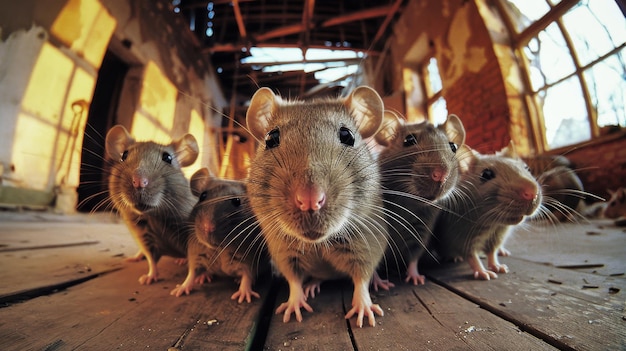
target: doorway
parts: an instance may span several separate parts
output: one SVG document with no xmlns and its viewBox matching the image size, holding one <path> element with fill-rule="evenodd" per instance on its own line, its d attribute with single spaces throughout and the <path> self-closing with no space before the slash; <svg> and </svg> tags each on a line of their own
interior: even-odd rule
<svg viewBox="0 0 626 351">
<path fill-rule="evenodd" d="M 108 192 L 107 181 L 109 172 L 105 156 L 104 144 L 106 133 L 111 127 L 117 123 L 117 112 L 124 81 L 130 66 L 108 49 L 103 59 L 98 75 L 93 97 L 90 105 L 81 154 L 80 183 L 78 189 L 78 211 L 83 212 L 101 211 L 110 209 L 107 205 Z"/>
</svg>

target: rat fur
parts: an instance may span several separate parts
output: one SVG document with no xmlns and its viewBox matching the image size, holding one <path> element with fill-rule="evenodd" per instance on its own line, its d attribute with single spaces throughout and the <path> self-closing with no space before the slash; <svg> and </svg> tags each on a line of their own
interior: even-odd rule
<svg viewBox="0 0 626 351">
<path fill-rule="evenodd" d="M 189 188 L 189 183 L 180 168 L 192 164 L 198 156 L 198 146 L 195 138 L 190 133 L 166 145 L 150 141 L 136 142 L 122 125 L 116 125 L 110 129 L 106 136 L 106 153 L 112 164 L 109 179 L 109 193 L 111 202 L 124 221 L 139 247 L 140 253 L 135 258 L 145 256 L 149 267 L 148 273 L 139 278 L 140 284 L 150 284 L 158 280 L 157 263 L 162 255 L 166 255 L 181 258 L 186 257 L 186 244 L 189 233 L 186 229 L 186 221 L 196 201 Z"/>
<path fill-rule="evenodd" d="M 276 309 L 276 313 L 283 313 L 283 321 L 288 322 L 292 313 L 298 321 L 302 321 L 301 308 L 313 312 L 307 301 L 308 294 L 312 296 L 317 284 L 309 285 L 305 293 L 304 283 L 311 278 L 315 282 L 346 277 L 351 279 L 354 285 L 352 307 L 346 315 L 346 319 L 357 316 L 357 326 L 362 327 L 364 314 L 368 317 L 370 325 L 375 326 L 375 314 L 383 315 L 383 310 L 371 300 L 368 288 L 370 280 L 387 247 L 387 230 L 383 216 L 379 169 L 364 139 L 373 136 L 380 126 L 383 118 L 383 103 L 378 94 L 369 87 L 358 87 L 345 99 L 328 99 L 307 101 L 283 100 L 267 88 L 261 88 L 253 96 L 246 117 L 248 129 L 260 144 L 249 170 L 248 187 L 251 206 L 261 226 L 269 253 L 276 268 L 289 283 L 289 298 Z"/>
</svg>

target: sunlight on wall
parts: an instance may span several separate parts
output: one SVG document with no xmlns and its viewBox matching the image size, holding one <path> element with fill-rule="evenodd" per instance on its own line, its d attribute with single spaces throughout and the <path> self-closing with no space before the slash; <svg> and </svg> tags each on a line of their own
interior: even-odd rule
<svg viewBox="0 0 626 351">
<path fill-rule="evenodd" d="M 45 42 L 36 62 L 22 102 L 22 111 L 19 115 L 15 132 L 15 141 L 12 158 L 18 178 L 30 188 L 44 191 L 54 184 L 77 186 L 79 181 L 80 155 L 84 128 L 87 117 L 88 102 L 91 98 L 95 83 L 95 78 L 82 69 L 75 66 L 74 62 L 59 50 Z M 71 105 L 79 101 L 80 109 Z"/>
<path fill-rule="evenodd" d="M 99 68 L 101 63 L 110 39 L 116 26 L 117 22 L 103 7 L 98 0 L 69 0 L 51 27 L 51 33 L 80 56 L 84 57 L 94 68 Z"/>
<path fill-rule="evenodd" d="M 168 142 L 171 140 L 170 135 L 173 127 L 177 96 L 177 89 L 165 76 L 153 61 L 149 61 L 146 66 L 139 103 L 141 105 L 135 115 L 131 129 L 131 134 L 135 136 L 138 140 L 153 140 L 161 142 Z"/>
<path fill-rule="evenodd" d="M 68 84 L 70 80 L 74 64 L 70 59 L 50 44 L 44 43 L 34 68 L 22 102 L 22 112 L 18 118 L 15 134 L 15 141 L 12 158 L 18 177 L 31 187 L 40 190 L 46 189 L 49 184 L 49 177 L 53 158 L 55 140 L 57 136 L 57 129 Z"/>
</svg>

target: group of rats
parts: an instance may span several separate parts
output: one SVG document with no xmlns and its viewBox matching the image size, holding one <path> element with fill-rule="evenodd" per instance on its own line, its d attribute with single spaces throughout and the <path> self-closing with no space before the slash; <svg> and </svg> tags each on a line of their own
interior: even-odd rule
<svg viewBox="0 0 626 351">
<path fill-rule="evenodd" d="M 511 227 L 543 212 L 541 187 L 515 152 L 512 144 L 492 155 L 482 155 L 465 144 L 465 130 L 460 118 L 451 114 L 445 123 L 435 126 L 427 122 L 409 123 L 392 111 L 386 111 L 378 92 L 362 85 L 345 97 L 309 100 L 283 99 L 268 88 L 260 88 L 251 99 L 246 116 L 247 129 L 259 145 L 245 180 L 239 181 L 216 178 L 204 167 L 187 180 L 180 169 L 195 162 L 200 149 L 191 133 L 166 145 L 148 141 L 135 141 L 123 126 L 114 126 L 106 135 L 106 153 L 112 165 L 109 183 L 110 200 L 128 227 L 140 249 L 134 260 L 146 257 L 149 272 L 138 279 L 142 285 L 158 281 L 157 261 L 164 254 L 187 261 L 189 275 L 170 294 L 177 296 L 189 294 L 195 285 L 210 280 L 213 275 L 236 277 L 240 287 L 232 296 L 233 300 L 249 302 L 260 295 L 253 290 L 255 280 L 271 271 L 285 278 L 289 287 L 289 298 L 275 309 L 287 323 L 294 314 L 297 321 L 302 321 L 302 310 L 314 311 L 307 301 L 319 294 L 322 281 L 350 278 L 354 286 L 352 306 L 344 318 L 356 317 L 356 325 L 362 327 L 365 316 L 371 326 L 376 326 L 375 315 L 383 316 L 383 309 L 372 301 L 369 287 L 389 289 L 395 285 L 385 278 L 393 271 L 405 276 L 405 281 L 417 285 L 426 280 L 418 271 L 418 262 L 425 253 L 444 259 L 464 260 L 469 263 L 476 278 L 488 280 L 508 271 L 507 266 L 498 262 L 498 254 L 506 254 L 503 243 Z M 483 253 L 487 255 L 487 267 L 483 266 L 479 257 Z"/>
</svg>

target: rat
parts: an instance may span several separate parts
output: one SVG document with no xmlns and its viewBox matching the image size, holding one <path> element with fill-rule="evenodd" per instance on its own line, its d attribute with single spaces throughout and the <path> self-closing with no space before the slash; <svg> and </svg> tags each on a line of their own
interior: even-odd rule
<svg viewBox="0 0 626 351">
<path fill-rule="evenodd" d="M 433 241 L 440 257 L 466 260 L 472 269 L 475 278 L 487 280 L 497 277 L 497 273 L 508 273 L 508 267 L 498 262 L 498 253 L 511 229 L 525 220 L 540 213 L 542 198 L 541 188 L 524 163 L 518 156 L 512 143 L 493 155 L 483 155 L 464 145 L 458 150 L 461 173 L 457 189 L 463 194 L 450 203 L 449 207 L 441 211 L 436 222 Z M 484 267 L 479 257 L 484 252 L 487 256 L 488 270 Z"/>
<path fill-rule="evenodd" d="M 149 271 L 138 279 L 141 284 L 150 284 L 158 280 L 157 262 L 163 254 L 177 258 L 186 258 L 186 245 L 189 234 L 186 223 L 196 200 L 190 190 L 188 181 L 180 168 L 192 164 L 198 156 L 199 150 L 196 140 L 190 133 L 166 145 L 150 141 L 136 142 L 122 125 L 116 125 L 109 130 L 105 139 L 107 157 L 111 163 L 111 168 L 108 184 L 110 200 L 124 221 L 139 247 L 140 254 L 135 255 L 135 260 L 143 255 L 148 261 Z"/>
<path fill-rule="evenodd" d="M 566 166 L 556 166 L 545 171 L 540 174 L 537 179 L 542 188 L 543 201 L 546 209 L 551 212 L 553 218 L 559 221 L 563 221 L 569 219 L 576 214 L 582 200 L 585 196 L 584 188 L 582 183 L 575 171 Z"/>
<path fill-rule="evenodd" d="M 193 226 L 194 234 L 189 237 L 187 252 L 188 262 L 188 273 L 184 282 L 171 291 L 171 295 L 179 296 L 190 293 L 195 283 L 201 283 L 212 275 L 236 277 L 240 280 L 239 289 L 231 296 L 233 300 L 237 299 L 239 303 L 246 301 L 250 304 L 252 297 L 261 298 L 252 288 L 257 276 L 269 270 L 269 259 L 264 255 L 260 230 L 251 211 L 247 197 L 245 183 L 241 181 L 222 179 L 212 176 L 207 168 L 201 168 L 192 175 L 190 186 L 193 194 L 199 198 L 190 215 L 189 221 Z M 201 270 L 205 270 L 203 275 L 196 275 Z"/>
<path fill-rule="evenodd" d="M 251 162 L 247 181 L 251 207 L 261 227 L 268 251 L 276 269 L 289 284 L 289 298 L 276 309 L 277 314 L 283 313 L 283 321 L 288 322 L 294 313 L 297 321 L 302 321 L 301 308 L 314 312 L 306 300 L 310 292 L 311 298 L 318 282 L 331 279 L 350 278 L 354 285 L 352 307 L 345 315 L 346 320 L 357 315 L 357 326 L 362 327 L 364 314 L 368 317 L 369 325 L 375 326 L 375 314 L 383 315 L 382 307 L 372 302 L 368 288 L 375 269 L 381 260 L 387 245 L 387 230 L 384 217 L 378 165 L 364 139 L 373 136 L 380 127 L 383 116 L 383 102 L 377 92 L 362 85 L 345 98 L 333 98 L 313 100 L 284 100 L 267 88 L 259 88 L 252 98 L 246 116 L 247 128 L 261 144 Z M 313 281 L 304 290 L 303 286 L 308 280 Z"/>
<path fill-rule="evenodd" d="M 405 282 L 411 282 L 416 285 L 425 283 L 424 275 L 419 274 L 418 261 L 424 253 L 430 239 L 438 210 L 452 193 L 459 177 L 459 166 L 456 154 L 458 147 L 464 144 L 465 130 L 461 121 L 456 115 L 450 115 L 444 123 L 436 127 L 427 121 L 419 123 L 406 123 L 394 113 L 386 110 L 383 126 L 376 135 L 376 141 L 384 147 L 378 158 L 381 170 L 383 191 L 385 206 L 388 217 L 390 240 L 390 252 L 385 257 L 396 257 L 394 250 L 400 254 L 400 258 L 406 266 L 406 275 Z"/>
</svg>

